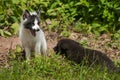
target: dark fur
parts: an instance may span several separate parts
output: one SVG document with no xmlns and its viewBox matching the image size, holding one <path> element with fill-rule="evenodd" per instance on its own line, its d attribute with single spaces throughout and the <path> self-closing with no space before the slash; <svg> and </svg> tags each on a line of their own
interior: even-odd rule
<svg viewBox="0 0 120 80">
<path fill-rule="evenodd" d="M 102 68 L 105 67 L 109 68 L 107 69 L 112 71 L 116 71 L 120 72 L 120 68 L 115 67 L 115 66 L 111 59 L 108 57 L 103 53 L 99 51 L 85 48 L 80 45 L 79 43 L 69 39 L 63 39 L 61 40 L 60 40 L 56 46 L 55 48 L 54 46 L 54 52 L 55 50 L 56 54 L 60 53 L 61 55 L 65 55 L 66 58 L 70 60 L 74 61 L 79 64 L 83 62 L 86 64 L 88 64 L 90 66 L 94 64 L 95 65 L 101 65 Z"/>
<path fill-rule="evenodd" d="M 33 30 L 32 27 L 34 24 L 34 20 L 37 19 L 38 23 L 37 23 L 39 26 L 40 22 L 39 16 L 40 12 L 38 11 L 35 12 L 39 15 L 31 15 L 28 10 L 25 10 L 25 11 L 22 18 L 23 18 L 24 21 L 27 16 L 27 20 L 24 24 L 25 28 L 31 30 Z M 39 29 L 36 30 L 39 31 Z"/>
</svg>

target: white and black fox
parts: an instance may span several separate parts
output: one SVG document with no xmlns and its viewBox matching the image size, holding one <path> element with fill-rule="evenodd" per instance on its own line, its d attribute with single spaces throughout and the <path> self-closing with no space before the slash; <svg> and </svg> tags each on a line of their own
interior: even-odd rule
<svg viewBox="0 0 120 80">
<path fill-rule="evenodd" d="M 41 29 L 39 25 L 40 23 L 40 17 L 39 19 L 40 15 L 40 11 L 39 10 L 34 12 L 30 12 L 27 10 L 25 10 L 22 15 L 21 22 L 19 30 L 19 37 L 22 44 L 22 46 L 25 51 L 25 56 L 27 60 L 30 60 L 31 52 L 32 51 L 36 52 L 35 53 L 35 57 L 38 57 L 36 56 L 43 54 L 41 55 L 47 56 L 47 51 L 46 53 L 47 47 L 46 40 L 44 34 L 44 33 Z"/>
</svg>

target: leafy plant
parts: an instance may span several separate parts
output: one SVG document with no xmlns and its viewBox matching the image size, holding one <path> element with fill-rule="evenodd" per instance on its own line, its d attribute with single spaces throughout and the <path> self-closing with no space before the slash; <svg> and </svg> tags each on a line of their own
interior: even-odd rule
<svg viewBox="0 0 120 80">
<path fill-rule="evenodd" d="M 119 30 L 114 34 L 111 36 L 115 39 L 120 39 L 120 30 Z"/>
<path fill-rule="evenodd" d="M 0 79 L 3 80 L 25 80 L 23 79 L 27 80 L 31 79 L 34 80 L 38 80 L 38 79 L 42 80 L 46 79 L 44 80 L 52 80 L 54 79 L 61 80 L 65 79 L 63 80 L 75 80 L 73 79 L 79 80 L 77 79 L 82 80 L 86 80 L 84 79 L 90 80 L 88 79 L 97 80 L 95 79 L 100 80 L 98 79 L 107 80 L 117 80 L 115 79 L 119 80 L 120 79 L 119 74 L 112 73 L 112 74 L 109 73 L 105 70 L 100 71 L 99 68 L 92 68 L 85 66 L 81 65 L 81 66 L 74 63 L 66 60 L 62 58 L 61 58 L 57 55 L 53 55 L 49 58 L 50 57 L 43 58 L 45 57 L 41 57 L 33 59 L 30 61 L 29 62 L 29 63 L 25 61 L 19 61 L 15 60 L 11 62 L 11 66 L 8 68 L 0 68 Z"/>
<path fill-rule="evenodd" d="M 76 1 L 70 0 L 66 1 L 62 0 L 53 0 L 55 1 L 47 0 L 29 0 L 31 1 L 23 0 L 16 1 L 14 0 L 8 0 L 10 1 L 1 0 L 0 3 L 0 35 L 5 36 L 6 34 L 10 36 L 13 34 L 16 34 L 16 28 L 15 26 L 19 26 L 18 25 L 14 25 L 14 27 L 14 28 L 10 26 L 13 26 L 13 24 L 19 23 L 22 12 L 26 9 L 33 11 L 39 9 L 41 9 L 41 18 L 44 22 L 47 19 L 51 20 L 51 22 L 57 21 L 57 23 L 56 24 L 52 23 L 52 24 L 47 26 L 49 27 L 45 29 L 50 29 L 54 31 L 56 29 L 61 30 L 57 32 L 63 33 L 62 32 L 62 31 L 66 32 L 68 31 L 69 33 L 68 29 L 78 29 L 83 32 L 86 27 L 87 30 L 89 25 L 89 30 L 88 33 L 90 31 L 96 34 L 97 35 L 99 35 L 105 32 L 108 32 L 112 34 L 116 33 L 120 28 L 119 29 L 120 23 L 120 1 L 118 0 L 112 0 L 114 1 L 106 0 L 101 0 L 97 1 L 91 0 L 74 0 Z M 78 23 L 78 21 L 82 24 L 87 24 L 88 26 L 81 28 L 81 26 L 73 26 L 74 22 L 75 23 Z M 98 25 L 100 26 L 95 26 Z M 72 25 L 73 27 L 71 28 Z M 6 30 L 4 30 L 5 28 Z M 56 25 L 57 24 L 59 25 Z M 7 26 L 7 29 L 6 28 Z"/>
</svg>

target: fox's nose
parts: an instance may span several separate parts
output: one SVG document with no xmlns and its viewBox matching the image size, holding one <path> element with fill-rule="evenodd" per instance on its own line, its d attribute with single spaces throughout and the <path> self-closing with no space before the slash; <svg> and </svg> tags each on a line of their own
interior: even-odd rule
<svg viewBox="0 0 120 80">
<path fill-rule="evenodd" d="M 40 31 L 40 29 L 35 30 L 38 31 Z"/>
</svg>

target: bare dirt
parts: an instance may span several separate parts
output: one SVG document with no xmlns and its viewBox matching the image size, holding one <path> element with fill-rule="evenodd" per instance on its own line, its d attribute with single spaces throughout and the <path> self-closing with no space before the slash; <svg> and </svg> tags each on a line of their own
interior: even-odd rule
<svg viewBox="0 0 120 80">
<path fill-rule="evenodd" d="M 109 56 L 110 58 L 115 60 L 120 61 L 120 43 L 119 43 L 120 41 L 115 42 L 111 40 L 111 38 L 109 34 L 104 34 L 97 38 L 94 36 L 96 35 L 90 34 L 87 35 L 78 33 L 72 32 L 70 36 L 68 37 L 71 39 L 75 40 L 79 42 L 86 42 L 85 45 L 85 47 L 92 48 L 90 49 L 95 49 L 103 52 Z M 19 36 L 14 36 L 7 38 L 0 36 L 0 65 L 6 65 L 8 61 L 7 58 L 8 53 L 9 55 L 9 50 L 11 49 L 15 50 L 13 49 L 16 49 L 16 45 L 21 45 L 20 41 L 18 37 Z M 53 47 L 56 45 L 58 40 L 65 37 L 60 36 L 55 32 L 47 32 L 46 30 L 45 34 L 47 42 L 48 49 L 49 51 L 53 51 Z"/>
</svg>

